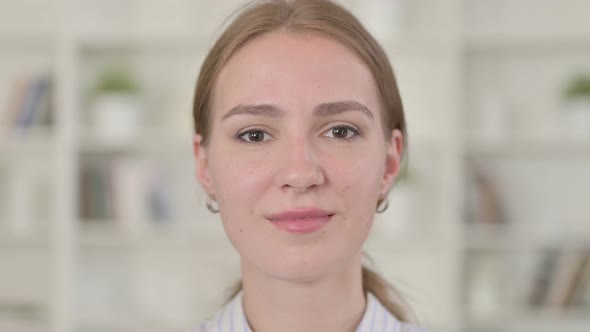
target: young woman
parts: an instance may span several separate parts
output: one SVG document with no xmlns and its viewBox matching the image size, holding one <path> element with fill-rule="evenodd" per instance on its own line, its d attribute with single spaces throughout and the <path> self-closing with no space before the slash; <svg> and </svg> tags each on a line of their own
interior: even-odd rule
<svg viewBox="0 0 590 332">
<path fill-rule="evenodd" d="M 316 332 L 371 331 L 426 331 L 410 324 L 411 312 L 397 292 L 376 274 L 362 265 L 362 249 L 377 212 L 385 211 L 388 203 L 387 195 L 400 171 L 404 149 L 407 141 L 403 109 L 393 72 L 382 48 L 349 11 L 328 0 L 271 0 L 255 2 L 244 8 L 229 25 L 210 51 L 203 64 L 196 87 L 193 112 L 195 128 L 194 150 L 197 178 L 208 195 L 207 207 L 213 212 L 219 212 L 227 236 L 240 255 L 242 279 L 233 297 L 217 315 L 197 326 L 194 331 Z"/>
</svg>

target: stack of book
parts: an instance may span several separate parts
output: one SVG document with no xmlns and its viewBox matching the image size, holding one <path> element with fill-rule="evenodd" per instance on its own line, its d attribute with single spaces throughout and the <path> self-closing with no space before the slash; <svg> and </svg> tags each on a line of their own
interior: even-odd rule
<svg viewBox="0 0 590 332">
<path fill-rule="evenodd" d="M 158 223 L 172 221 L 175 217 L 172 195 L 171 184 L 165 170 L 141 160 L 130 160 L 118 159 L 103 163 L 96 163 L 85 165 L 82 169 L 80 179 L 79 211 L 83 221 L 117 222 L 124 228 L 140 226 L 147 221 Z"/>
<path fill-rule="evenodd" d="M 547 249 L 542 253 L 536 269 L 536 273 L 529 292 L 528 305 L 535 307 L 541 307 L 560 310 L 578 307 L 584 307 L 590 305 L 590 250 L 567 251 L 563 250 Z"/>
<path fill-rule="evenodd" d="M 8 170 L 4 171 L 0 169 L 0 214 L 0 235 L 7 235 L 11 237 L 25 237 L 43 234 L 46 230 L 45 227 L 50 221 L 54 215 L 54 204 L 51 179 L 51 171 L 47 166 L 40 163 L 28 162 L 15 163 L 14 171 Z"/>
<path fill-rule="evenodd" d="M 29 78 L 21 78 L 16 80 L 6 102 L 0 105 L 0 132 L 4 135 L 16 134 L 24 132 L 32 128 L 41 127 L 47 127 L 53 125 L 53 82 L 50 75 L 40 75 Z"/>
</svg>

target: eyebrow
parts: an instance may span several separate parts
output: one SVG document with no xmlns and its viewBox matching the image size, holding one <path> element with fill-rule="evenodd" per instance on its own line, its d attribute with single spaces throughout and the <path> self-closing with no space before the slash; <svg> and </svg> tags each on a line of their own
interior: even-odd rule
<svg viewBox="0 0 590 332">
<path fill-rule="evenodd" d="M 374 116 L 367 106 L 357 101 L 340 101 L 320 104 L 314 108 L 313 115 L 320 117 L 327 117 L 350 111 L 360 111 L 372 120 L 374 119 Z M 247 115 L 262 116 L 274 118 L 280 118 L 285 116 L 285 112 L 276 105 L 272 104 L 256 104 L 252 105 L 244 104 L 240 104 L 235 106 L 225 113 L 222 118 L 222 121 L 234 115 Z"/>
<path fill-rule="evenodd" d="M 270 104 L 262 104 L 250 105 L 240 104 L 235 106 L 225 113 L 221 120 L 224 120 L 235 115 L 249 115 L 271 117 L 276 118 L 284 116 L 284 112 L 276 105 Z"/>
<path fill-rule="evenodd" d="M 373 113 L 369 109 L 368 107 L 361 103 L 356 101 L 339 101 L 337 102 L 323 103 L 318 105 L 313 111 L 314 115 L 321 117 L 325 117 L 350 111 L 359 111 L 366 115 L 372 120 L 374 119 Z"/>
</svg>

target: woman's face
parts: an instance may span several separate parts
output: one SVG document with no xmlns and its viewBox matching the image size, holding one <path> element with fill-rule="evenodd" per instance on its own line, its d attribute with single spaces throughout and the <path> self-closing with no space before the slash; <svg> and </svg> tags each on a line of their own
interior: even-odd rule
<svg viewBox="0 0 590 332">
<path fill-rule="evenodd" d="M 335 41 L 318 35 L 287 32 L 274 32 L 257 38 L 247 44 L 233 56 L 220 73 L 214 87 L 209 141 L 206 147 L 200 145 L 200 135 L 195 136 L 194 149 L 197 160 L 197 176 L 204 188 L 218 203 L 224 228 L 230 240 L 241 256 L 242 264 L 276 278 L 295 280 L 312 280 L 359 262 L 361 249 L 372 224 L 378 199 L 386 194 L 398 172 L 402 143 L 401 133 L 396 129 L 390 141 L 385 140 L 377 86 L 368 68 L 347 48 Z M 329 222 L 313 232 L 295 233 L 277 227 L 270 216 L 281 212 L 320 209 L 330 213 Z"/>
</svg>

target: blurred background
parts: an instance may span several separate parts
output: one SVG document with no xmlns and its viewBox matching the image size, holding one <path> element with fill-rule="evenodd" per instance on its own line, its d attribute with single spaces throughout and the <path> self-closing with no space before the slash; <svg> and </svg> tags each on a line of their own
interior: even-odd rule
<svg viewBox="0 0 590 332">
<path fill-rule="evenodd" d="M 195 81 L 204 56 L 222 29 L 225 19 L 242 1 L 168 0 L 0 0 L 0 332 L 86 332 L 179 331 L 216 312 L 228 295 L 227 288 L 239 278 L 239 259 L 223 232 L 218 216 L 210 214 L 193 172 L 191 102 Z M 405 294 L 424 326 L 440 332 L 590 331 L 590 18 L 590 0 L 350 0 L 342 2 L 365 23 L 386 49 L 396 72 L 408 120 L 410 140 L 410 168 L 390 194 L 391 207 L 378 217 L 365 249 L 377 269 Z"/>
</svg>

